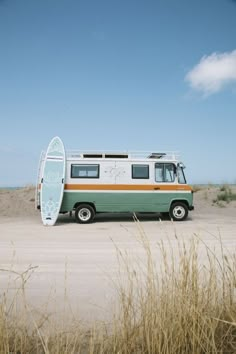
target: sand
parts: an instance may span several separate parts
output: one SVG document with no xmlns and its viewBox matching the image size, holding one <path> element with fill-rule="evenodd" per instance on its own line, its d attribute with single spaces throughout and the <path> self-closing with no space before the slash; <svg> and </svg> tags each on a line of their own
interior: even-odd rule
<svg viewBox="0 0 236 354">
<path fill-rule="evenodd" d="M 96 218 L 94 223 L 87 225 L 77 224 L 69 215 L 61 216 L 55 227 L 44 227 L 41 222 L 40 213 L 34 209 L 34 202 L 35 192 L 33 186 L 17 190 L 0 190 L 0 295 L 8 289 L 8 294 L 13 293 L 20 283 L 20 279 L 13 273 L 5 271 L 10 270 L 21 273 L 31 267 L 35 267 L 26 286 L 26 292 L 27 300 L 33 308 L 41 309 L 43 305 L 58 313 L 67 298 L 74 313 L 79 312 L 81 318 L 87 321 L 97 319 L 108 319 L 116 295 L 113 284 L 118 275 L 118 265 L 114 243 L 122 250 L 127 250 L 130 257 L 143 256 L 143 249 L 137 241 L 137 237 L 140 232 L 137 223 L 133 222 L 132 215 L 114 214 L 104 214 Z M 175 247 L 177 234 L 179 239 L 188 240 L 194 236 L 202 239 L 213 249 L 220 252 L 220 245 L 216 238 L 221 237 L 225 249 L 230 252 L 235 252 L 236 241 L 236 202 L 224 203 L 213 203 L 220 191 L 219 187 L 209 186 L 201 189 L 194 193 L 194 200 L 195 210 L 189 214 L 189 218 L 183 222 L 172 222 L 168 220 L 159 221 L 159 214 L 138 215 L 143 229 L 153 247 L 157 262 L 160 258 L 156 245 L 158 241 L 170 242 Z M 232 186 L 232 191 L 236 194 L 236 187 Z M 201 259 L 204 263 L 204 254 Z"/>
<path fill-rule="evenodd" d="M 18 217 L 29 217 L 38 215 L 34 207 L 35 205 L 35 188 L 31 186 L 27 187 L 14 190 L 8 189 L 0 189 L 0 217 L 6 216 L 11 218 Z"/>
</svg>

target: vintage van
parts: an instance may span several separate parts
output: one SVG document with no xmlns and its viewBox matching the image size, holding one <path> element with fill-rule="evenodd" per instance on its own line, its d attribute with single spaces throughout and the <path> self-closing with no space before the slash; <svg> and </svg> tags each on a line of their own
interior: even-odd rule
<svg viewBox="0 0 236 354">
<path fill-rule="evenodd" d="M 191 187 L 187 184 L 184 173 L 184 166 L 174 153 L 152 153 L 86 152 L 72 151 L 66 153 L 66 171 L 63 200 L 61 206 L 60 213 L 70 212 L 74 214 L 75 218 L 78 223 L 88 223 L 92 221 L 97 213 L 120 213 L 129 212 L 134 213 L 145 212 L 157 212 L 168 216 L 175 221 L 181 221 L 186 219 L 189 211 L 194 209 L 193 204 L 193 192 Z M 42 154 L 39 170 L 39 174 L 37 183 L 38 187 L 37 200 L 37 208 L 40 209 L 40 182 L 42 178 L 42 167 L 44 159 L 44 154 Z"/>
</svg>

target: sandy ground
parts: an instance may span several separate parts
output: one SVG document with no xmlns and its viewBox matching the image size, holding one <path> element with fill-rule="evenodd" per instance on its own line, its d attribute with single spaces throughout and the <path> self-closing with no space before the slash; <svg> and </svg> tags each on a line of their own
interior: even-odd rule
<svg viewBox="0 0 236 354">
<path fill-rule="evenodd" d="M 34 210 L 34 188 L 30 187 L 14 191 L 0 190 L 0 295 L 6 292 L 13 293 L 20 283 L 20 279 L 14 272 L 22 273 L 31 267 L 36 267 L 31 271 L 31 275 L 26 285 L 26 292 L 27 300 L 32 306 L 41 309 L 43 305 L 52 311 L 58 312 L 63 308 L 62 304 L 68 299 L 74 313 L 79 312 L 82 319 L 88 320 L 109 318 L 111 307 L 116 296 L 113 283 L 117 279 L 118 273 L 117 254 L 114 244 L 121 250 L 127 250 L 130 256 L 139 256 L 142 260 L 143 250 L 136 238 L 140 235 L 139 226 L 143 229 L 153 247 L 156 260 L 160 259 L 156 245 L 158 241 L 163 240 L 167 245 L 169 241 L 175 249 L 176 243 L 176 234 L 179 239 L 188 240 L 195 235 L 200 238 L 216 251 L 220 251 L 220 243 L 216 240 L 220 236 L 227 252 L 235 252 L 236 240 L 236 202 L 221 203 L 220 206 L 213 202 L 219 192 L 219 187 L 208 186 L 194 193 L 194 201 L 195 209 L 184 222 L 172 222 L 168 220 L 159 221 L 159 214 L 138 215 L 141 225 L 134 222 L 131 215 L 120 215 L 104 214 L 97 217 L 94 223 L 87 225 L 80 225 L 67 215 L 61 216 L 55 227 L 44 227 L 41 222 L 40 213 Z M 236 187 L 232 187 L 232 191 L 236 194 Z"/>
</svg>

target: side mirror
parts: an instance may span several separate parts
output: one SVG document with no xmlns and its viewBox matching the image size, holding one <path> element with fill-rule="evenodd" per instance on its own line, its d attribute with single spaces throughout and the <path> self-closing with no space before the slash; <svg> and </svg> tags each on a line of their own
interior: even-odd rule
<svg viewBox="0 0 236 354">
<path fill-rule="evenodd" d="M 184 170 L 185 166 L 181 161 L 179 164 L 178 162 L 178 167 L 183 168 Z"/>
</svg>

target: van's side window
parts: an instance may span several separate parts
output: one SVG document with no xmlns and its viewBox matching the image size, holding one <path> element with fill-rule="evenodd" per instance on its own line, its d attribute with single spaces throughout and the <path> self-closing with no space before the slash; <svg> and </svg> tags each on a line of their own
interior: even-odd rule
<svg viewBox="0 0 236 354">
<path fill-rule="evenodd" d="M 149 165 L 137 164 L 133 164 L 132 167 L 132 179 L 149 179 Z"/>
<path fill-rule="evenodd" d="M 175 174 L 176 168 L 174 164 L 170 163 L 156 163 L 155 166 L 155 181 L 158 182 L 174 182 L 175 178 Z"/>
<path fill-rule="evenodd" d="M 99 178 L 99 165 L 89 164 L 75 164 L 71 165 L 71 178 Z"/>
</svg>

